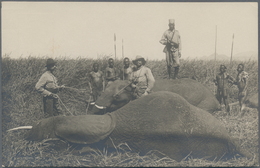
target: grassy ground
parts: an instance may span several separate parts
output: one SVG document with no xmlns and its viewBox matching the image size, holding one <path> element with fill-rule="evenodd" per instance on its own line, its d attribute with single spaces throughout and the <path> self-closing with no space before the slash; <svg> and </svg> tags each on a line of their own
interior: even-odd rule
<svg viewBox="0 0 260 168">
<path fill-rule="evenodd" d="M 2 135 L 3 152 L 2 150 L 2 162 L 4 166 L 14 167 L 37 166 L 101 166 L 116 166 L 121 167 L 154 166 L 158 167 L 173 166 L 195 166 L 199 167 L 204 166 L 254 166 L 259 165 L 258 158 L 258 110 L 247 108 L 245 114 L 241 117 L 238 111 L 238 106 L 233 107 L 229 116 L 225 111 L 218 111 L 213 114 L 218 119 L 225 125 L 231 136 L 238 140 L 241 146 L 245 149 L 253 153 L 255 157 L 251 159 L 235 157 L 230 160 L 220 160 L 210 161 L 202 159 L 194 159 L 187 156 L 186 160 L 178 162 L 163 155 L 158 151 L 151 151 L 144 156 L 141 156 L 137 153 L 132 153 L 130 148 L 124 143 L 116 147 L 112 153 L 106 148 L 99 149 L 82 156 L 73 154 L 74 145 L 58 140 L 35 142 L 30 142 L 23 140 L 26 130 L 7 132 L 5 131 L 11 128 L 32 124 L 43 118 L 42 101 L 41 95 L 35 91 L 34 87 L 41 75 L 45 70 L 45 64 L 46 58 L 35 58 L 31 57 L 24 59 L 11 59 L 6 55 L 2 59 Z M 87 89 L 84 91 L 65 89 L 58 94 L 66 107 L 75 115 L 85 114 L 86 106 L 86 101 L 89 96 L 87 80 L 86 74 L 91 71 L 93 62 L 98 62 L 102 71 L 106 68 L 107 57 L 97 60 L 78 58 L 73 60 L 63 59 L 55 59 L 58 61 L 56 75 L 60 84 L 79 89 Z M 204 84 L 214 91 L 214 85 L 213 81 L 215 72 L 213 61 L 190 60 L 181 60 L 180 77 L 194 77 L 200 82 Z M 249 96 L 258 91 L 258 66 L 257 61 L 248 61 L 243 63 L 245 64 L 245 70 L 250 74 L 249 91 Z M 167 77 L 165 61 L 148 61 L 146 66 L 150 67 L 156 79 Z M 231 66 L 228 62 L 222 62 L 218 61 L 216 64 L 216 72 L 219 72 L 219 64 L 226 64 L 228 73 L 236 78 L 236 70 L 237 66 L 240 62 L 233 62 Z M 237 86 L 230 86 L 230 102 L 237 102 Z M 116 61 L 116 66 L 122 67 L 121 61 Z M 69 117 L 70 113 L 63 107 L 64 110 Z"/>
</svg>

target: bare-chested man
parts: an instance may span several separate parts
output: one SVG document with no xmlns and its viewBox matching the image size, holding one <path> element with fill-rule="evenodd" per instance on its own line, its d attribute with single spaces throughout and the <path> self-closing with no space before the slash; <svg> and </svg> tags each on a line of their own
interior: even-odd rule
<svg viewBox="0 0 260 168">
<path fill-rule="evenodd" d="M 133 71 L 133 67 L 130 66 L 130 61 L 128 57 L 124 58 L 124 66 L 121 71 L 120 76 L 122 80 L 129 80 L 130 78 L 130 76 Z"/>
<path fill-rule="evenodd" d="M 241 111 L 245 108 L 245 103 L 247 95 L 247 90 L 248 80 L 249 76 L 247 72 L 244 71 L 244 64 L 239 64 L 237 69 L 238 73 L 236 80 L 234 83 L 235 84 L 238 86 L 239 91 L 238 96 L 240 108 L 240 112 Z"/>
<path fill-rule="evenodd" d="M 119 73 L 118 73 L 116 68 L 114 66 L 114 62 L 113 58 L 109 58 L 108 63 L 110 65 L 106 68 L 105 73 L 105 77 L 107 84 L 105 85 L 109 84 L 114 81 L 118 79 Z"/>
<path fill-rule="evenodd" d="M 93 96 L 94 101 L 98 100 L 97 99 L 105 88 L 105 82 L 103 73 L 99 70 L 99 65 L 98 63 L 94 63 L 93 66 L 93 71 L 91 71 L 89 75 L 90 79 L 90 83 L 92 90 L 92 92 L 91 92 Z"/>
<path fill-rule="evenodd" d="M 226 69 L 227 69 L 225 65 L 220 65 L 220 73 L 216 76 L 216 80 L 214 80 L 214 81 L 217 86 L 217 98 L 220 104 L 222 103 L 222 98 L 224 103 L 226 111 L 229 112 L 230 110 L 228 98 L 229 98 L 229 94 L 228 89 L 229 91 L 229 87 L 228 83 L 233 83 L 233 79 L 234 80 L 226 71 Z"/>
</svg>

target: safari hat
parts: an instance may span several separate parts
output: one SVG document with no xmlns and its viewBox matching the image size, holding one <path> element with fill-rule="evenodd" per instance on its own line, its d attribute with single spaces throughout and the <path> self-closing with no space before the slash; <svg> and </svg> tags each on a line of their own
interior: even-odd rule
<svg viewBox="0 0 260 168">
<path fill-rule="evenodd" d="M 175 20 L 173 19 L 169 19 L 169 24 L 175 24 Z"/>
<path fill-rule="evenodd" d="M 138 55 L 137 55 L 135 60 L 131 61 L 134 62 L 132 63 L 136 65 L 136 62 L 139 60 L 141 60 L 143 65 L 145 65 L 146 61 L 145 60 L 142 56 Z"/>
<path fill-rule="evenodd" d="M 55 65 L 57 63 L 51 58 L 50 58 L 48 59 L 47 59 L 45 68 L 46 67 L 51 67 Z"/>
</svg>

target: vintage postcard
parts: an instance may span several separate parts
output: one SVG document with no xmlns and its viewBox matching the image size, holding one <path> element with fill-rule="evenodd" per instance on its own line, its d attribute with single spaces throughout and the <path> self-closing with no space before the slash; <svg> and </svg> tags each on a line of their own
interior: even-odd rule
<svg viewBox="0 0 260 168">
<path fill-rule="evenodd" d="M 1 6 L 2 53 L 1 58 L 2 123 L 2 167 L 249 167 L 259 166 L 258 79 L 258 2 L 105 2 L 64 2 L 2 1 Z"/>
</svg>

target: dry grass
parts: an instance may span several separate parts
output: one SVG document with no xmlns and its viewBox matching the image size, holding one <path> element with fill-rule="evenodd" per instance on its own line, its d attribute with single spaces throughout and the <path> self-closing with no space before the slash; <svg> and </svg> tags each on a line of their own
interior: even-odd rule
<svg viewBox="0 0 260 168">
<path fill-rule="evenodd" d="M 207 167 L 248 166 L 255 166 L 259 165 L 258 158 L 258 113 L 257 109 L 247 109 L 242 118 L 238 112 L 238 106 L 233 107 L 230 116 L 224 111 L 218 111 L 212 114 L 223 123 L 232 137 L 236 139 L 242 147 L 255 155 L 252 159 L 241 158 L 235 157 L 230 160 L 220 160 L 210 161 L 203 159 L 195 159 L 187 156 L 186 160 L 178 162 L 162 154 L 158 151 L 151 151 L 142 157 L 137 153 L 133 153 L 127 144 L 121 144 L 111 151 L 105 147 L 84 155 L 73 155 L 75 145 L 59 140 L 51 140 L 39 142 L 30 142 L 23 140 L 26 130 L 22 130 L 10 132 L 6 132 L 7 129 L 25 125 L 31 125 L 39 120 L 43 118 L 42 99 L 40 95 L 35 91 L 34 87 L 40 76 L 45 70 L 45 58 L 35 58 L 31 57 L 24 59 L 11 59 L 5 55 L 2 59 L 2 116 L 3 122 L 2 129 L 3 133 L 2 140 L 3 147 L 2 160 L 3 165 L 11 167 L 34 167 L 39 166 L 56 167 L 73 166 L 82 167 L 103 167 L 107 166 L 126 167 L 182 167 L 186 166 L 199 167 L 205 166 Z M 55 59 L 58 61 L 56 75 L 60 84 L 64 84 L 67 86 L 86 90 L 80 90 L 66 89 L 58 93 L 61 99 L 68 109 L 75 115 L 85 114 L 86 106 L 86 101 L 89 97 L 87 78 L 86 73 L 90 72 L 93 62 L 98 62 L 103 71 L 106 67 L 106 62 L 108 57 L 105 56 L 101 59 L 97 60 L 78 58 L 73 60 L 63 59 Z M 206 85 L 214 92 L 213 78 L 214 79 L 214 61 L 188 60 L 181 60 L 180 77 L 194 77 L 200 82 Z M 252 94 L 258 91 L 258 65 L 256 61 L 244 62 L 247 71 L 250 75 L 249 93 Z M 167 74 L 165 61 L 148 61 L 147 66 L 151 68 L 155 78 L 166 78 Z M 237 73 L 236 68 L 240 62 L 235 62 L 231 65 L 225 62 L 216 62 L 217 72 L 221 63 L 227 66 L 229 74 L 235 77 Z M 237 101 L 237 89 L 235 85 L 230 88 L 230 102 Z M 117 66 L 122 67 L 121 60 L 116 62 Z M 63 108 L 66 115 L 71 115 L 64 107 Z"/>
</svg>

